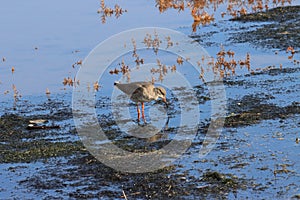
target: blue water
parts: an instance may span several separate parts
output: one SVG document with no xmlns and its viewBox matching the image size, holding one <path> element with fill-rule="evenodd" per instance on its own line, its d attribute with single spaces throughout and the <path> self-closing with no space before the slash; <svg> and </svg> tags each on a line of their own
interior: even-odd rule
<svg viewBox="0 0 300 200">
<path fill-rule="evenodd" d="M 0 37 L 0 58 L 5 57 L 5 62 L 0 61 L 0 115 L 9 112 L 20 113 L 25 115 L 38 114 L 49 115 L 51 110 L 37 109 L 44 102 L 55 99 L 64 102 L 65 107 L 71 106 L 72 94 L 72 87 L 62 85 L 63 79 L 67 77 L 74 78 L 80 66 L 71 67 L 74 63 L 85 58 L 93 48 L 109 37 L 122 31 L 134 28 L 158 26 L 179 31 L 187 35 L 195 35 L 191 30 L 192 18 L 188 9 L 184 12 L 179 13 L 173 9 L 161 14 L 154 5 L 154 1 L 118 1 L 119 5 L 129 11 L 116 20 L 114 16 L 107 19 L 107 24 L 101 24 L 101 17 L 97 12 L 100 6 L 100 1 L 58 0 L 49 1 L 31 0 L 24 1 L 10 0 L 1 3 L 0 12 L 0 22 L 1 26 Z M 229 147 L 223 151 L 214 150 L 205 158 L 220 163 L 217 167 L 213 162 L 201 162 L 196 165 L 191 161 L 199 160 L 199 149 L 191 149 L 191 154 L 183 156 L 183 170 L 190 170 L 191 175 L 202 176 L 198 169 L 204 171 L 208 169 L 229 173 L 248 179 L 254 179 L 256 183 L 263 185 L 267 182 L 271 182 L 265 192 L 249 190 L 239 191 L 238 198 L 261 198 L 272 199 L 277 198 L 286 199 L 299 192 L 299 144 L 295 144 L 295 138 L 299 136 L 299 114 L 286 119 L 279 123 L 278 120 L 268 120 L 248 127 L 233 129 L 225 129 L 216 146 L 226 143 Z M 204 47 L 210 55 L 215 56 L 223 43 L 226 50 L 230 49 L 236 52 L 236 60 L 243 59 L 248 51 L 251 56 L 251 65 L 253 69 L 269 66 L 299 67 L 287 59 L 287 54 L 282 50 L 275 56 L 275 50 L 268 50 L 254 47 L 248 44 L 232 44 L 225 40 L 232 34 L 221 30 L 254 25 L 229 22 L 218 17 L 218 10 L 215 15 L 218 26 L 213 25 L 202 27 L 195 34 L 204 34 L 213 30 L 217 32 L 210 38 L 202 38 L 204 44 L 213 43 Z M 289 105 L 293 102 L 299 102 L 299 72 L 282 76 L 260 75 L 246 78 L 242 75 L 249 73 L 245 70 L 239 70 L 239 76 L 235 80 L 244 80 L 246 86 L 236 86 L 226 88 L 226 96 L 232 99 L 237 99 L 249 94 L 267 94 L 275 97 L 266 101 L 281 106 Z M 18 182 L 47 167 L 46 163 L 18 164 L 17 170 L 12 170 L 15 164 L 0 164 L 0 171 L 1 182 L 0 195 L 6 198 L 17 198 L 28 192 L 26 198 L 39 198 L 48 195 L 53 195 L 56 191 L 26 191 L 30 189 L 19 186 Z M 105 86 L 98 92 L 96 97 L 107 96 L 111 93 L 111 86 L 115 79 L 120 79 L 121 75 L 109 75 L 99 80 L 100 85 Z M 290 164 L 293 172 L 289 174 L 281 174 L 275 179 L 270 169 L 280 168 L 279 164 Z M 227 163 L 225 158 L 229 159 L 236 154 L 245 154 L 243 162 L 249 163 L 246 167 L 237 169 L 230 168 L 241 161 L 237 160 Z M 201 115 L 201 120 L 209 119 L 211 104 L 207 102 L 200 105 Z M 17 110 L 13 111 L 14 103 L 12 87 L 13 83 L 22 96 L 17 103 Z M 182 70 L 195 86 L 204 84 L 183 69 Z M 180 115 L 175 115 L 171 125 L 177 124 Z M 45 94 L 47 87 L 51 92 L 50 97 Z M 105 2 L 113 8 L 115 2 Z M 237 140 L 245 140 L 243 143 L 233 144 Z M 269 167 L 266 171 L 256 169 L 262 167 Z M 68 121 L 60 123 L 64 125 L 74 122 Z M 112 65 L 109 69 L 113 69 L 119 58 Z M 11 72 L 11 67 L 15 67 L 15 73 Z M 134 117 L 134 106 L 130 106 Z M 273 81 L 272 86 L 266 81 Z M 257 156 L 252 160 L 252 153 Z M 295 55 L 295 59 L 299 59 L 299 55 Z M 98 108 L 98 112 L 106 112 Z M 71 140 L 79 139 L 75 136 Z M 300 4 L 299 0 L 293 3 Z M 77 190 L 72 187 L 68 190 Z M 276 196 L 279 193 L 283 195 Z"/>
</svg>

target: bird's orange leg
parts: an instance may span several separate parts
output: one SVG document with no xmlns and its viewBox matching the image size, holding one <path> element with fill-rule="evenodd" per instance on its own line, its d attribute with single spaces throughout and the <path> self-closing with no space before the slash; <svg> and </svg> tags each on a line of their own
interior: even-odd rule
<svg viewBox="0 0 300 200">
<path fill-rule="evenodd" d="M 137 102 L 137 107 L 138 119 L 138 123 L 140 120 L 140 113 L 139 104 Z"/>
<path fill-rule="evenodd" d="M 146 121 L 144 111 L 144 102 L 142 102 L 142 118 L 146 124 Z"/>
</svg>

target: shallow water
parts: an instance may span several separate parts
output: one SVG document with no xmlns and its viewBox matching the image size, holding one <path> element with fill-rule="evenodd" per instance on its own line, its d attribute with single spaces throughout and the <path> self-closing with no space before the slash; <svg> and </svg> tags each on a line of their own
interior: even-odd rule
<svg viewBox="0 0 300 200">
<path fill-rule="evenodd" d="M 0 8 L 0 12 L 4 17 L 0 18 L 1 29 L 0 36 L 0 57 L 6 57 L 6 62 L 0 61 L 0 95 L 1 103 L 0 116 L 6 113 L 10 113 L 37 118 L 52 117 L 51 122 L 62 127 L 61 131 L 39 131 L 36 137 L 25 137 L 23 141 L 44 140 L 52 142 L 75 142 L 81 139 L 73 132 L 74 124 L 71 111 L 72 87 L 62 85 L 63 77 L 74 77 L 79 67 L 72 68 L 72 64 L 83 59 L 98 43 L 119 32 L 133 28 L 155 26 L 170 28 L 195 37 L 210 55 L 216 56 L 222 43 L 226 50 L 234 50 L 236 60 L 245 58 L 246 53 L 250 52 L 252 69 L 259 74 L 252 75 L 245 69 L 237 69 L 237 76 L 228 78 L 225 82 L 228 110 L 227 116 L 238 114 L 240 110 L 251 108 L 261 104 L 275 105 L 278 110 L 293 104 L 299 110 L 299 79 L 300 75 L 299 64 L 294 64 L 286 52 L 276 49 L 264 49 L 248 43 L 235 43 L 228 40 L 232 35 L 248 28 L 254 29 L 267 23 L 247 23 L 233 22 L 218 18 L 216 23 L 201 28 L 194 34 L 191 29 L 192 19 L 188 12 L 169 11 L 160 14 L 152 1 L 140 1 L 120 2 L 121 6 L 129 11 L 118 19 L 108 18 L 106 24 L 101 24 L 101 19 L 97 11 L 100 5 L 98 1 L 60 1 L 42 2 L 35 0 L 20 2 L 15 0 L 4 3 Z M 199 129 L 191 147 L 174 163 L 175 169 L 153 173 L 162 180 L 179 179 L 174 190 L 181 188 L 185 189 L 183 193 L 178 194 L 178 198 L 191 199 L 198 195 L 204 198 L 224 197 L 230 199 L 288 199 L 300 194 L 299 155 L 299 145 L 295 140 L 299 137 L 299 113 L 277 117 L 276 109 L 269 112 L 276 117 L 269 116 L 255 121 L 251 121 L 250 125 L 240 125 L 224 128 L 212 151 L 204 157 L 198 157 L 205 136 L 204 131 L 210 121 L 211 109 L 210 95 L 205 84 L 190 75 L 195 72 L 186 64 L 184 69 L 179 69 L 190 81 L 198 96 L 200 112 Z M 119 174 L 94 161 L 87 159 L 78 152 L 73 155 L 41 159 L 25 163 L 0 163 L 0 197 L 6 199 L 75 198 L 100 198 L 122 199 L 122 188 L 131 198 L 152 198 L 147 194 L 147 188 L 153 196 L 162 192 L 161 188 L 152 189 L 161 186 L 144 175 Z M 158 148 L 176 137 L 177 130 L 180 126 L 181 116 L 180 105 L 176 96 L 186 96 L 185 88 L 170 88 L 168 93 L 171 109 L 167 110 L 158 103 L 151 103 L 146 105 L 147 118 L 156 117 L 156 126 L 166 125 L 165 119 L 161 119 L 154 114 L 167 112 L 169 118 L 168 127 L 159 137 L 152 137 L 147 140 L 131 138 L 137 134 L 125 135 L 131 126 L 136 124 L 135 117 L 135 105 L 128 102 L 125 96 L 118 94 L 113 97 L 126 102 L 121 104 L 129 108 L 129 112 L 120 123 L 126 130 L 117 130 L 113 115 L 111 97 L 113 82 L 123 76 L 108 73 L 122 59 L 118 59 L 107 71 L 107 77 L 100 80 L 101 89 L 96 93 L 96 115 L 114 139 L 126 148 Z M 214 171 L 235 176 L 243 183 L 243 188 L 227 189 L 220 193 L 215 192 L 200 194 L 202 188 L 212 187 L 215 183 L 202 181 L 204 173 L 209 171 Z M 15 104 L 13 98 L 12 83 L 23 97 Z M 254 70 L 274 65 L 278 70 L 263 72 Z M 142 179 L 148 187 L 142 191 L 136 186 Z M 109 142 L 104 140 L 94 142 L 99 145 Z M 46 87 L 52 92 L 49 96 L 45 95 Z M 279 71 L 280 64 L 288 71 Z M 15 73 L 11 72 L 11 66 L 15 66 Z M 78 159 L 86 159 L 82 164 Z M 299 60 L 299 53 L 294 58 Z"/>
</svg>

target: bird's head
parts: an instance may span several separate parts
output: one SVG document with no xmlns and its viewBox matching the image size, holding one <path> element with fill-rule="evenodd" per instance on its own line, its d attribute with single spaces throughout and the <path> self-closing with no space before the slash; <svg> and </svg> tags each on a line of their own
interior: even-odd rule
<svg viewBox="0 0 300 200">
<path fill-rule="evenodd" d="M 163 87 L 157 86 L 159 87 L 155 87 L 154 90 L 158 98 L 160 98 L 164 101 L 163 102 L 167 103 L 166 98 L 166 91 Z"/>
</svg>

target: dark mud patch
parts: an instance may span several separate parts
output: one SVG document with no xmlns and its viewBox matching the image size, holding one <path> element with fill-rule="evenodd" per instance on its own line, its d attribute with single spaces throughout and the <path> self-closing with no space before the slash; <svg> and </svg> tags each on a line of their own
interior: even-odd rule
<svg viewBox="0 0 300 200">
<path fill-rule="evenodd" d="M 300 114 L 300 102 L 294 102 L 290 105 L 282 107 L 275 105 L 276 104 L 264 103 L 261 99 L 267 95 L 262 94 L 257 95 L 248 95 L 239 100 L 235 100 L 231 103 L 230 110 L 230 115 L 225 118 L 225 127 L 230 127 L 245 126 L 254 124 L 258 123 L 263 120 L 276 119 L 283 119 L 287 118 L 292 115 L 296 114 Z M 271 97 L 266 97 L 269 98 Z"/>
<path fill-rule="evenodd" d="M 298 73 L 300 72 L 300 68 L 294 68 L 290 67 L 279 69 L 281 68 L 276 68 L 273 66 L 269 66 L 262 69 L 261 69 L 257 71 L 253 71 L 249 74 L 241 75 L 245 77 L 250 77 L 262 75 L 277 76 L 281 75 L 285 76 L 289 76 L 291 74 Z M 245 80 L 235 80 L 234 78 L 238 77 L 237 75 L 236 77 L 232 77 L 230 78 L 224 79 L 224 84 L 231 86 L 239 85 L 239 86 L 247 84 Z"/>
<path fill-rule="evenodd" d="M 248 22 L 268 22 L 268 24 L 261 25 L 257 25 L 257 28 L 254 30 L 246 31 L 235 33 L 229 38 L 229 41 L 240 43 L 251 43 L 257 46 L 265 48 L 273 48 L 285 50 L 290 46 L 296 48 L 300 48 L 300 6 L 288 6 L 284 7 L 278 7 L 267 11 L 244 15 L 231 20 L 247 23 Z"/>
<path fill-rule="evenodd" d="M 64 170 L 58 170 L 54 171 L 48 170 L 42 171 L 38 174 L 26 180 L 21 183 L 37 190 L 45 189 L 46 190 L 55 190 L 57 194 L 65 197 L 85 199 L 94 198 L 119 199 L 124 199 L 123 190 L 128 199 L 189 199 L 196 196 L 200 198 L 211 197 L 221 197 L 225 198 L 230 192 L 247 187 L 246 181 L 239 179 L 233 175 L 216 172 L 205 172 L 202 177 L 196 177 L 192 175 L 175 172 L 178 166 L 170 166 L 152 173 L 134 174 L 121 173 L 105 166 L 90 155 L 81 154 L 69 159 L 65 164 L 74 167 Z M 77 190 L 69 191 L 62 188 L 77 187 Z M 67 166 L 57 166 L 62 169 Z M 55 195 L 50 197 L 54 199 Z"/>
<path fill-rule="evenodd" d="M 236 18 L 231 19 L 232 21 L 251 22 L 255 22 L 259 21 L 261 22 L 272 21 L 283 22 L 287 21 L 291 19 L 295 19 L 300 15 L 299 10 L 300 12 L 300 6 L 286 6 L 282 7 L 278 7 L 271 9 L 267 10 L 269 11 L 260 12 L 244 15 L 242 15 Z"/>
<path fill-rule="evenodd" d="M 280 106 L 273 103 L 267 101 L 276 99 L 273 93 L 256 93 L 244 95 L 241 99 L 228 99 L 228 115 L 225 119 L 225 127 L 230 127 L 245 126 L 255 124 L 260 122 L 263 120 L 280 119 L 284 119 L 288 118 L 293 115 L 300 114 L 300 101 L 293 101 L 288 105 L 284 106 Z M 233 87 L 237 86 L 242 88 L 249 87 L 261 87 L 272 88 L 269 86 L 274 85 L 274 82 L 278 79 L 272 80 L 272 77 L 277 76 L 283 76 L 288 81 L 295 81 L 290 79 L 292 74 L 299 73 L 300 69 L 298 68 L 282 68 L 284 69 L 270 67 L 263 70 L 244 75 L 243 78 L 239 77 L 239 80 L 229 78 L 224 80 L 224 84 L 229 87 Z M 262 83 L 256 82 L 254 84 L 249 82 L 246 78 L 257 77 L 261 77 Z M 280 92 L 282 93 L 287 92 L 287 93 L 292 92 L 298 93 L 298 90 L 293 91 L 284 87 Z"/>
</svg>

